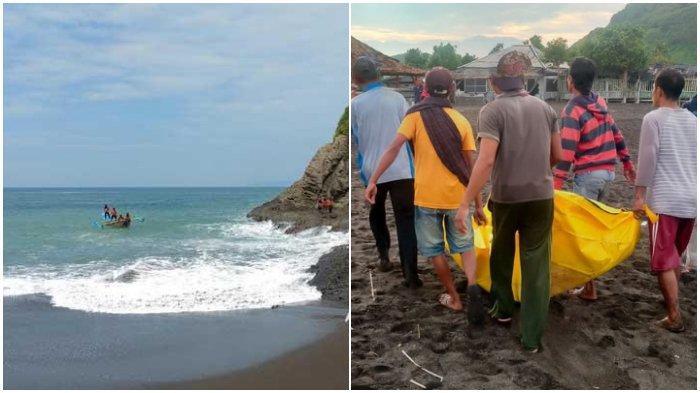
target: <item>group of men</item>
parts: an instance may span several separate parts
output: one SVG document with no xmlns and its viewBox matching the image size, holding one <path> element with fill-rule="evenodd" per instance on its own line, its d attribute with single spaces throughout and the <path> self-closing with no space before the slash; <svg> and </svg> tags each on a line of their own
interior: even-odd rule
<svg viewBox="0 0 700 393">
<path fill-rule="evenodd" d="M 385 200 L 390 197 L 395 217 L 400 260 L 406 287 L 417 288 L 423 285 L 417 273 L 417 252 L 428 258 L 445 290 L 437 301 L 456 312 L 465 308 L 457 292 L 446 253 L 461 254 L 463 270 L 467 280 L 467 315 L 469 323 L 482 324 L 488 313 L 499 324 L 509 324 L 516 306 L 511 287 L 517 232 L 519 239 L 522 279 L 520 316 L 521 342 L 526 352 L 539 352 L 549 307 L 551 238 L 555 189 L 561 189 L 573 172 L 573 192 L 599 201 L 614 178 L 615 164 L 621 161 L 626 179 L 636 187 L 634 210 L 642 212 L 646 203 L 661 218 L 651 226 L 651 269 L 658 277 L 668 314 L 659 324 L 672 332 L 684 330 L 678 302 L 680 256 L 689 242 L 696 214 L 696 118 L 678 105 L 685 81 L 679 72 L 666 68 L 655 77 L 653 96 L 654 110 L 643 118 L 637 169 L 631 161 L 623 137 L 601 97 L 591 90 L 597 72 L 593 61 L 579 57 L 572 62 L 566 86 L 573 96 L 559 116 L 548 103 L 527 93 L 524 80 L 532 65 L 528 56 L 514 50 L 501 57 L 489 80 L 496 97 L 479 111 L 477 135 L 479 150 L 477 157 L 475 136 L 469 121 L 453 107 L 448 98 L 454 95 L 455 83 L 449 71 L 436 66 L 425 75 L 422 90 L 428 93 L 410 108 L 402 95 L 383 85 L 377 64 L 371 58 L 361 57 L 352 66 L 353 81 L 363 92 L 353 98 L 351 106 L 351 128 L 366 199 L 371 205 L 369 219 L 379 255 L 379 271 L 391 270 L 389 230 L 386 223 Z M 492 213 L 493 238 L 490 257 L 491 301 L 487 312 L 476 279 L 476 260 L 471 213 L 479 225 L 486 221 L 480 194 L 488 180 L 490 184 L 489 209 Z M 592 301 L 597 295 L 592 281 L 578 295 Z"/>
<path fill-rule="evenodd" d="M 110 207 L 109 205 L 105 204 L 103 208 L 103 220 L 114 221 L 120 223 L 124 223 L 128 226 L 131 221 L 131 217 L 129 212 L 126 213 L 126 215 L 118 214 L 117 209 L 113 206 Z"/>
</svg>

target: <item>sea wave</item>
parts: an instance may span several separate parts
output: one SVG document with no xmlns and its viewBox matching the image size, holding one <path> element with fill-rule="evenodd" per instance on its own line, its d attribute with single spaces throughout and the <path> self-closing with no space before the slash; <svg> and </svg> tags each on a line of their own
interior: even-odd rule
<svg viewBox="0 0 700 393">
<path fill-rule="evenodd" d="M 85 264 L 54 266 L 47 264 L 28 267 L 24 266 L 7 267 L 5 272 L 3 296 L 16 296 L 39 293 L 49 295 L 54 306 L 92 312 L 127 314 L 221 311 L 270 307 L 276 305 L 318 300 L 321 294 L 307 282 L 313 277 L 307 270 L 330 248 L 347 243 L 347 233 L 330 232 L 330 228 L 318 228 L 291 235 L 269 222 L 258 222 L 219 223 L 213 229 L 219 233 L 216 237 L 195 239 L 176 246 L 190 251 L 184 256 L 148 256 L 122 262 L 98 260 Z"/>
</svg>

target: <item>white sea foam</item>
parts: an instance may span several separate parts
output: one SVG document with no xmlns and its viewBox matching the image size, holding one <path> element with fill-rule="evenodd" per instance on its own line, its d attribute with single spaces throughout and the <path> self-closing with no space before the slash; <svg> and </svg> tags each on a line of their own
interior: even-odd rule
<svg viewBox="0 0 700 393">
<path fill-rule="evenodd" d="M 190 250 L 192 255 L 178 258 L 158 256 L 144 257 L 117 265 L 108 261 L 94 261 L 87 264 L 54 266 L 10 267 L 5 272 L 3 296 L 15 296 L 39 293 L 47 294 L 55 306 L 92 312 L 113 313 L 160 313 L 216 311 L 270 307 L 274 305 L 311 301 L 320 298 L 320 293 L 308 283 L 312 275 L 306 270 L 317 262 L 318 258 L 334 246 L 348 243 L 347 234 L 330 231 L 326 228 L 309 230 L 295 235 L 285 234 L 271 223 L 242 222 L 217 225 L 214 229 L 221 236 L 194 240 L 177 246 Z"/>
</svg>

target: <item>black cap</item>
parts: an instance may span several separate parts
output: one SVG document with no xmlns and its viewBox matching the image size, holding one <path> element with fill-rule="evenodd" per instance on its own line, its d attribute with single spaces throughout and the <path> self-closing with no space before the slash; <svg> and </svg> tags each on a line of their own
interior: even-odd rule
<svg viewBox="0 0 700 393">
<path fill-rule="evenodd" d="M 352 67 L 352 71 L 353 77 L 367 82 L 375 80 L 379 77 L 379 70 L 377 65 L 374 60 L 367 56 L 363 56 L 358 58 L 355 62 Z"/>
<path fill-rule="evenodd" d="M 445 97 L 450 93 L 454 83 L 454 81 L 450 71 L 442 67 L 435 67 L 426 73 L 425 79 L 426 89 L 431 96 L 438 97 Z"/>
</svg>

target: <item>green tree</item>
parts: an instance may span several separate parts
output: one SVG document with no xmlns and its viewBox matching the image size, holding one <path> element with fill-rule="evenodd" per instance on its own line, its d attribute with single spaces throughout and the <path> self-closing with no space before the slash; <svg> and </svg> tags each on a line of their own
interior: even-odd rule
<svg viewBox="0 0 700 393">
<path fill-rule="evenodd" d="M 504 45 L 503 43 L 497 43 L 494 47 L 489 53 L 489 55 L 497 52 L 503 49 Z"/>
<path fill-rule="evenodd" d="M 461 65 L 463 65 L 471 62 L 477 59 L 477 57 L 476 56 L 469 53 L 466 53 L 462 56 L 461 61 Z"/>
<path fill-rule="evenodd" d="M 416 67 L 426 69 L 427 65 L 430 58 L 430 54 L 422 51 L 418 48 L 412 48 L 407 51 L 404 58 L 404 63 L 408 65 Z"/>
<path fill-rule="evenodd" d="M 669 53 L 668 47 L 665 43 L 659 42 L 653 48 L 650 55 L 650 64 L 668 65 L 672 63 Z"/>
<path fill-rule="evenodd" d="M 428 64 L 429 68 L 440 66 L 453 70 L 462 64 L 461 63 L 462 57 L 457 54 L 455 46 L 449 43 L 441 43 L 433 47 L 433 53 L 430 57 Z"/>
<path fill-rule="evenodd" d="M 634 26 L 625 26 L 621 27 L 609 27 L 604 29 L 591 40 L 587 41 L 578 51 L 583 56 L 593 59 L 599 66 L 602 74 L 615 75 L 621 75 L 624 81 L 627 81 L 630 72 L 639 71 L 644 69 L 648 66 L 650 58 L 649 54 L 645 46 L 644 37 L 644 32 L 641 28 Z"/>
<path fill-rule="evenodd" d="M 558 66 L 563 63 L 568 59 L 567 40 L 563 38 L 559 37 L 546 42 L 547 44 L 543 51 L 543 60 L 546 62 L 551 62 L 554 66 Z"/>
<path fill-rule="evenodd" d="M 544 43 L 543 45 L 542 37 L 538 35 L 534 35 L 528 39 L 525 43 L 528 43 L 536 48 L 540 50 L 544 50 L 545 48 Z"/>
</svg>

